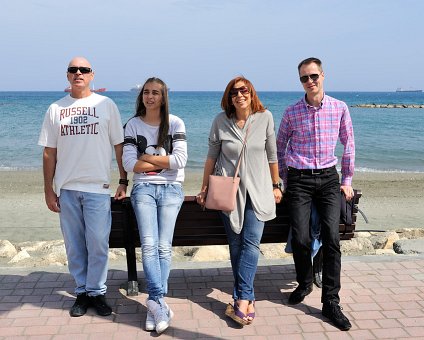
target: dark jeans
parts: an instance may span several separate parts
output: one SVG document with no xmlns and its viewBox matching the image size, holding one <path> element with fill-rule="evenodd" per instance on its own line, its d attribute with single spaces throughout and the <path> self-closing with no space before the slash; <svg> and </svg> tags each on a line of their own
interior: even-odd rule
<svg viewBox="0 0 424 340">
<path fill-rule="evenodd" d="M 290 204 L 290 221 L 293 233 L 292 247 L 298 283 L 300 287 L 305 288 L 312 284 L 313 280 L 313 276 L 311 256 L 311 238 L 309 221 L 311 213 L 311 204 L 313 199 L 315 203 L 320 217 L 323 260 L 323 265 L 322 278 L 323 284 L 321 301 L 324 303 L 330 301 L 339 302 L 341 259 L 339 230 L 340 210 L 340 190 L 339 177 L 336 169 L 333 168 L 324 173 L 316 175 L 300 173 L 289 169 L 288 176 L 288 183 L 287 192 Z"/>
</svg>

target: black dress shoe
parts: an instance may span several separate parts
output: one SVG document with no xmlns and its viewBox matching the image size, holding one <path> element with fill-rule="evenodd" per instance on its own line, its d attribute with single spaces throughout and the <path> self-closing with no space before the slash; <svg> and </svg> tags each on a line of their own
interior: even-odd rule
<svg viewBox="0 0 424 340">
<path fill-rule="evenodd" d="M 112 309 L 107 303 L 105 297 L 105 295 L 98 295 L 96 296 L 90 296 L 91 305 L 95 308 L 98 315 L 103 316 L 107 316 L 111 314 L 112 313 Z"/>
<path fill-rule="evenodd" d="M 75 317 L 79 317 L 84 315 L 87 311 L 87 309 L 90 304 L 90 300 L 86 293 L 82 293 L 77 295 L 76 300 L 74 304 L 71 308 L 69 314 L 70 312 L 70 316 Z"/>
<path fill-rule="evenodd" d="M 338 303 L 331 301 L 330 301 L 323 304 L 322 313 L 322 315 L 326 317 L 331 320 L 336 327 L 343 331 L 345 331 L 349 330 L 352 326 L 347 317 L 342 313 L 342 309 L 340 305 Z"/>
<path fill-rule="evenodd" d="M 310 294 L 313 290 L 313 288 L 312 283 L 311 285 L 305 288 L 303 288 L 299 286 L 290 294 L 288 302 L 290 303 L 288 304 L 294 305 L 298 304 L 303 301 L 306 296 Z"/>
</svg>

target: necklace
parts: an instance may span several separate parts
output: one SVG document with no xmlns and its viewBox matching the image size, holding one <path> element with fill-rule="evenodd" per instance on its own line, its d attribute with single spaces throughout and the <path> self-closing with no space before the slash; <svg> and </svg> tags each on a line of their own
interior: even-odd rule
<svg viewBox="0 0 424 340">
<path fill-rule="evenodd" d="M 251 114 L 249 113 L 245 119 L 238 119 L 235 117 L 233 118 L 235 125 L 236 125 L 241 129 L 243 129 L 249 119 Z"/>
</svg>

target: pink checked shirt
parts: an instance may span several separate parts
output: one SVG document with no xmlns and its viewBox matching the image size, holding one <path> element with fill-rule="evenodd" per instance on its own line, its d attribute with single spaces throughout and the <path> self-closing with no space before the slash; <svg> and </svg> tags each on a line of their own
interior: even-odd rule
<svg viewBox="0 0 424 340">
<path fill-rule="evenodd" d="M 347 105 L 343 102 L 326 95 L 324 97 L 319 108 L 315 108 L 311 106 L 306 102 L 305 97 L 293 105 L 288 107 L 284 115 L 279 128 L 277 139 L 277 154 L 279 163 L 280 175 L 283 181 L 284 187 L 287 188 L 287 169 L 289 166 L 297 169 L 321 169 L 331 167 L 337 164 L 338 160 L 335 154 L 335 150 L 338 138 L 344 147 L 341 163 L 341 168 L 342 178 L 341 185 L 351 185 L 354 169 L 355 149 L 353 127 L 349 111 Z"/>
</svg>

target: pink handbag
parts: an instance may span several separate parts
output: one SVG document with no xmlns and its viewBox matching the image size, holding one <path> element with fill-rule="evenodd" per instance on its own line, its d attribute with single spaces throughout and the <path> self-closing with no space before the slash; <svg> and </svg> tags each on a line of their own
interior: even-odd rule
<svg viewBox="0 0 424 340">
<path fill-rule="evenodd" d="M 247 129 L 242 149 L 240 153 L 239 158 L 237 164 L 236 171 L 233 177 L 212 175 L 209 175 L 208 191 L 207 193 L 205 207 L 208 209 L 219 210 L 229 212 L 234 210 L 236 205 L 236 197 L 240 182 L 240 177 L 238 177 L 239 169 L 245 146 L 246 146 L 247 135 L 250 128 L 250 124 Z"/>
<path fill-rule="evenodd" d="M 205 207 L 209 209 L 219 210 L 224 211 L 233 211 L 235 208 L 237 191 L 239 187 L 240 179 L 239 177 L 236 177 L 238 173 L 237 171 L 234 177 L 221 176 L 209 175 L 209 184 Z"/>
</svg>

